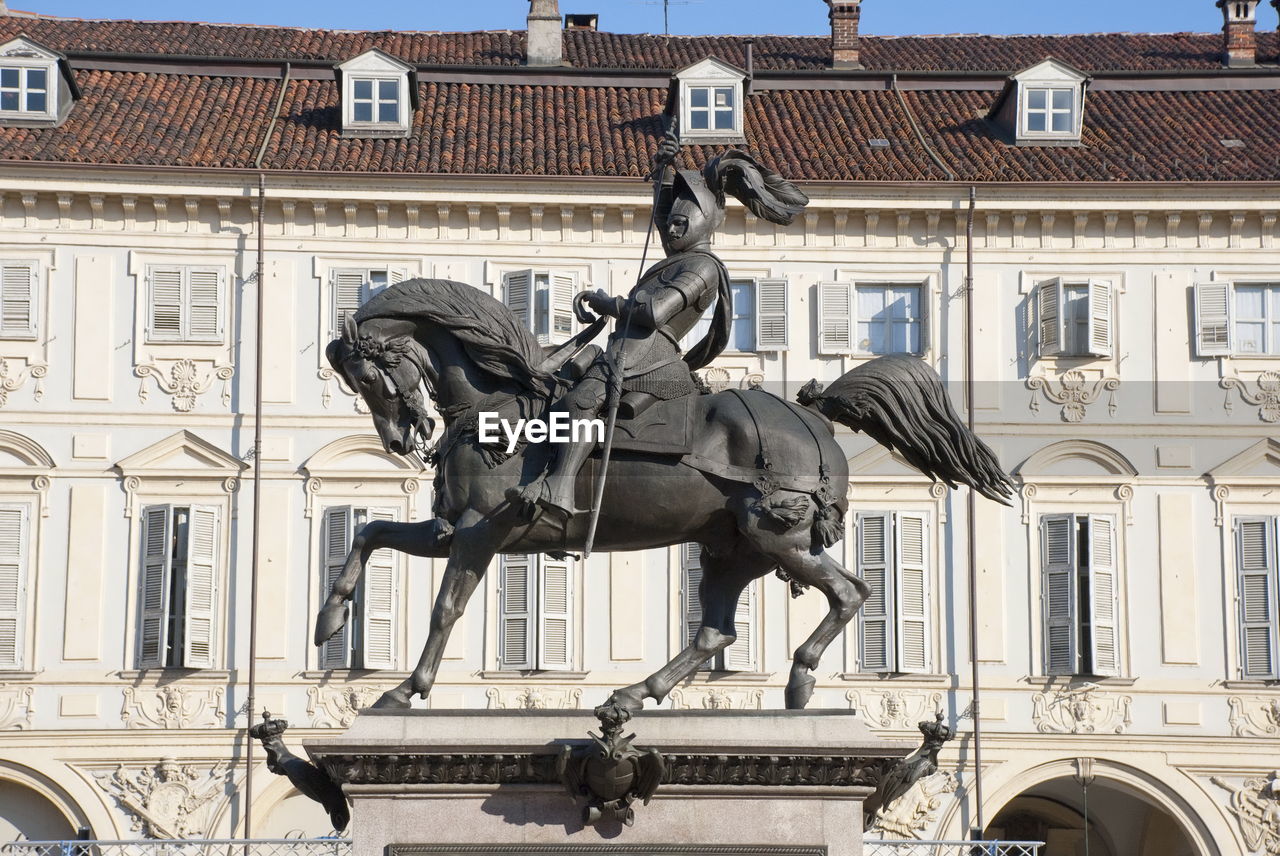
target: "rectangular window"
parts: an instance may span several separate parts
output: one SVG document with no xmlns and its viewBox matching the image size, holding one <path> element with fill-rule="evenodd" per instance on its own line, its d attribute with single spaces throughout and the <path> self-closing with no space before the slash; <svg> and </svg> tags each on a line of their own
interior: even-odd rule
<svg viewBox="0 0 1280 856">
<path fill-rule="evenodd" d="M 1027 132 L 1034 133 L 1070 134 L 1074 129 L 1073 119 L 1075 90 L 1066 88 L 1054 88 L 1028 87 L 1026 91 L 1026 104 L 1025 117 Z"/>
<path fill-rule="evenodd" d="M 1234 519 L 1240 655 L 1240 672 L 1243 678 L 1272 680 L 1280 678 L 1280 667 L 1277 662 L 1280 643 L 1277 598 L 1280 593 L 1280 583 L 1277 579 L 1280 558 L 1277 554 L 1277 529 L 1280 517 L 1238 517 Z"/>
<path fill-rule="evenodd" d="M 927 515 L 915 512 L 866 512 L 857 515 L 857 572 L 873 591 L 859 613 L 860 661 L 863 672 L 928 673 L 932 667 L 933 640 Z"/>
<path fill-rule="evenodd" d="M 1113 291 L 1110 283 L 1096 280 L 1071 281 L 1055 278 L 1039 285 L 1036 290 L 1040 356 L 1109 357 L 1113 351 Z"/>
<path fill-rule="evenodd" d="M 736 609 L 734 622 L 736 639 L 728 648 L 702 664 L 700 668 L 708 670 L 757 672 L 760 668 L 757 650 L 759 637 L 757 607 L 759 580 L 753 580 L 741 593 Z M 702 622 L 701 589 L 703 577 L 701 545 L 694 543 L 686 543 L 681 546 L 681 563 L 685 645 L 694 643 Z"/>
<path fill-rule="evenodd" d="M 562 671 L 571 669 L 574 659 L 575 615 L 574 579 L 576 572 L 575 561 L 571 559 L 557 560 L 543 554 L 501 556 L 498 599 L 500 608 L 498 654 L 499 668 L 506 670 L 541 670 Z"/>
<path fill-rule="evenodd" d="M 569 272 L 541 270 L 520 270 L 507 273 L 503 279 L 503 301 L 528 327 L 543 345 L 557 345 L 567 341 L 574 335 L 575 321 L 573 310 L 573 300 L 579 289 L 577 275 Z"/>
<path fill-rule="evenodd" d="M 349 605 L 348 621 L 341 630 L 320 647 L 320 665 L 321 669 L 391 669 L 395 667 L 396 631 L 396 557 L 392 550 L 385 548 L 371 553 L 362 578 Z M 373 520 L 396 520 L 395 510 L 342 505 L 326 507 L 323 514 L 321 532 L 322 579 L 321 598 L 322 605 L 341 574 L 355 534 Z"/>
<path fill-rule="evenodd" d="M 35 261 L 0 261 L 0 336 L 7 338 L 34 338 L 36 334 L 36 286 L 37 266 Z"/>
<path fill-rule="evenodd" d="M 23 504 L 0 504 L 0 670 L 13 670 L 23 668 L 23 646 L 25 637 L 26 589 L 29 571 L 30 506 Z"/>
<path fill-rule="evenodd" d="M 1251 283 L 1209 282 L 1195 285 L 1195 342 L 1197 355 L 1201 357 L 1230 356 L 1280 356 L 1280 283 L 1260 282 Z"/>
<path fill-rule="evenodd" d="M 336 338 L 342 331 L 347 316 L 352 314 L 369 299 L 390 285 L 403 281 L 407 275 L 403 269 L 382 267 L 374 268 L 334 268 L 330 273 L 331 295 L 331 338 Z"/>
<path fill-rule="evenodd" d="M 400 84 L 399 79 L 378 79 L 356 78 L 352 80 L 352 121 L 362 123 L 381 123 L 400 124 L 399 94 Z"/>
<path fill-rule="evenodd" d="M 157 505 L 143 508 L 141 534 L 141 606 L 139 626 L 138 668 L 212 668 L 214 664 L 217 588 L 219 576 L 219 511 L 216 507 Z"/>
<path fill-rule="evenodd" d="M 745 352 L 786 350 L 786 280 L 731 280 L 732 309 L 731 314 L 731 328 L 726 352 Z M 710 330 L 715 312 L 714 303 L 681 341 L 681 348 L 686 351 L 702 340 Z"/>
<path fill-rule="evenodd" d="M 859 354 L 880 355 L 893 353 L 924 354 L 926 340 L 925 290 L 921 284 L 828 282 L 819 284 L 819 354 Z"/>
<path fill-rule="evenodd" d="M 1045 673 L 1049 675 L 1076 675 L 1113 676 L 1119 674 L 1119 637 L 1117 625 L 1117 568 L 1115 518 L 1110 516 L 1061 514 L 1040 516 L 1042 572 L 1041 604 L 1045 657 Z"/>
<path fill-rule="evenodd" d="M 156 266 L 147 267 L 148 311 L 146 331 L 147 341 L 153 343 L 183 343 L 220 342 L 224 337 L 225 277 L 223 268 L 187 266 Z"/>
<path fill-rule="evenodd" d="M 32 113 L 47 114 L 49 102 L 49 72 L 47 68 L 16 67 L 0 68 L 0 112 L 10 113 Z"/>
<path fill-rule="evenodd" d="M 722 87 L 692 86 L 688 88 L 689 106 L 689 129 L 693 131 L 733 131 L 736 127 L 735 86 Z"/>
</svg>

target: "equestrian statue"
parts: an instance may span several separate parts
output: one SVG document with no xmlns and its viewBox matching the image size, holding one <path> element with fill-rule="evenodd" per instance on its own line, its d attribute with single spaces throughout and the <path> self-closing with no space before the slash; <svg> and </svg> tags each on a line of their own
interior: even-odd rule
<svg viewBox="0 0 1280 856">
<path fill-rule="evenodd" d="M 422 656 L 408 680 L 384 693 L 373 707 L 406 709 L 415 694 L 425 698 L 433 686 L 450 631 L 497 554 L 643 550 L 693 542 L 701 547 L 701 624 L 691 644 L 646 680 L 614 691 L 606 703 L 637 711 L 648 697 L 661 702 L 670 690 L 735 641 L 734 613 L 749 582 L 773 572 L 823 593 L 830 609 L 795 654 L 784 697 L 788 708 L 804 708 L 812 693 L 819 659 L 871 593 L 867 584 L 825 551 L 844 535 L 848 464 L 834 437 L 833 421 L 870 435 L 926 474 L 953 487 L 960 483 L 1003 503 L 1013 489 L 992 451 L 960 422 L 936 373 L 915 356 L 889 355 L 862 364 L 824 388 L 810 381 L 792 403 L 760 389 L 710 393 L 693 372 L 710 364 L 728 343 L 732 315 L 727 270 L 709 247 L 731 195 L 761 218 L 787 225 L 809 202 L 796 186 L 742 152 L 730 149 L 698 170 L 677 170 L 678 138 L 668 131 L 655 155 L 653 222 L 666 252 L 624 299 L 598 291 L 577 295 L 574 310 L 586 329 L 564 345 L 545 348 L 507 307 L 478 288 L 448 280 L 412 279 L 390 287 L 365 302 L 326 350 L 331 365 L 367 404 L 386 451 L 404 455 L 419 450 L 435 468 L 434 518 L 413 524 L 373 520 L 360 531 L 317 619 L 315 643 L 322 644 L 345 625 L 349 601 L 372 551 L 383 548 L 448 560 Z M 607 418 L 605 436 L 566 444 L 485 442 L 479 426 L 482 412 L 506 419 Z M 686 351 L 680 343 L 713 306 L 710 330 Z M 616 326 L 604 350 L 590 343 L 612 317 Z M 435 428 L 427 398 L 445 421 L 442 436 L 428 449 Z"/>
</svg>

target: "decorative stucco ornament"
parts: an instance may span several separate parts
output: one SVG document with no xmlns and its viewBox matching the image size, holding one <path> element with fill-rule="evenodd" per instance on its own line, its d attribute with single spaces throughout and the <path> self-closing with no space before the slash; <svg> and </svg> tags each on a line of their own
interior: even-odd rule
<svg viewBox="0 0 1280 856">
<path fill-rule="evenodd" d="M 851 708 L 859 712 L 873 728 L 912 730 L 920 720 L 940 708 L 943 698 L 941 692 L 921 690 L 890 690 L 882 691 L 850 690 L 845 694 Z"/>
<path fill-rule="evenodd" d="M 737 710 L 762 710 L 763 693 L 761 689 L 706 687 L 690 686 L 672 690 L 669 697 L 672 709 Z"/>
<path fill-rule="evenodd" d="M 32 704 L 33 686 L 19 686 L 0 684 L 0 730 L 19 730 L 30 729 L 33 723 L 34 711 Z"/>
<path fill-rule="evenodd" d="M 881 837 L 924 840 L 929 838 L 945 798 L 957 790 L 959 784 L 953 774 L 948 771 L 939 771 L 918 781 L 901 797 L 888 808 L 879 813 L 868 832 L 877 834 Z"/>
<path fill-rule="evenodd" d="M 1043 692 L 1032 695 L 1033 719 L 1040 733 L 1124 733 L 1132 722 L 1130 713 L 1132 698 L 1126 695 L 1111 695 L 1102 693 L 1096 684 L 1086 684 L 1076 688 L 1063 688 L 1051 693 Z"/>
<path fill-rule="evenodd" d="M 1233 736 L 1240 737 L 1280 737 L 1280 698 L 1270 697 L 1248 697 L 1234 696 L 1227 699 L 1230 711 L 1229 720 Z"/>
<path fill-rule="evenodd" d="M 516 709 L 533 710 L 556 709 L 579 709 L 582 692 L 581 688 L 532 687 L 519 687 L 507 688 L 491 687 L 486 692 L 489 709 Z"/>
<path fill-rule="evenodd" d="M 187 357 L 170 363 L 167 372 L 160 363 L 141 363 L 134 367 L 134 375 L 141 379 L 138 395 L 139 403 L 145 403 L 150 398 L 146 378 L 153 378 L 160 390 L 172 397 L 172 407 L 179 412 L 189 412 L 193 410 L 200 395 L 208 391 L 217 379 L 224 381 L 221 397 L 223 406 L 229 406 L 231 395 L 229 380 L 235 375 L 234 366 L 211 364 L 206 373 L 201 364 Z"/>
<path fill-rule="evenodd" d="M 372 704 L 382 692 L 384 688 L 362 686 L 317 687 L 308 687 L 308 703 L 306 711 L 312 718 L 311 727 L 322 728 L 346 728 L 352 724 L 360 710 Z"/>
<path fill-rule="evenodd" d="M 1108 414 L 1114 417 L 1117 410 L 1115 392 L 1120 386 L 1119 378 L 1103 378 L 1089 385 L 1084 373 L 1078 370 L 1068 370 L 1061 375 L 1058 388 L 1054 389 L 1052 379 L 1041 376 L 1032 376 L 1025 381 L 1032 394 L 1030 408 L 1032 412 L 1039 413 L 1039 399 L 1036 393 L 1040 392 L 1051 402 L 1062 406 L 1061 417 L 1064 422 L 1077 423 L 1084 421 L 1088 406 L 1098 400 L 1104 391 L 1111 392 L 1108 402 Z"/>
<path fill-rule="evenodd" d="M 223 790 L 227 767 L 226 762 L 218 762 L 207 768 L 192 764 L 180 765 L 174 758 L 164 758 L 155 766 L 129 767 L 121 765 L 111 772 L 95 772 L 93 776 L 99 787 L 112 796 L 131 817 L 131 829 L 151 838 L 179 839 L 202 835 L 208 823 L 208 811 Z"/>
<path fill-rule="evenodd" d="M 152 689 L 128 687 L 124 689 L 121 718 L 127 728 L 161 728 L 165 729 L 216 728 L 224 726 L 223 696 L 225 691 L 223 687 L 186 687 L 178 685 L 169 685 Z"/>
<path fill-rule="evenodd" d="M 1241 399 L 1247 403 L 1258 407 L 1259 418 L 1263 421 L 1272 424 L 1280 422 L 1280 372 L 1267 371 L 1261 373 L 1256 379 L 1256 391 L 1250 391 L 1245 380 L 1234 376 L 1223 377 L 1220 381 L 1220 386 L 1227 391 L 1224 407 L 1229 414 L 1233 411 L 1232 389 L 1237 390 Z"/>
<path fill-rule="evenodd" d="M 1280 769 L 1266 775 L 1248 779 L 1238 786 L 1232 784 L 1217 776 L 1211 777 L 1211 782 L 1230 792 L 1228 809 L 1236 818 L 1246 845 L 1252 852 L 1272 856 L 1280 856 Z"/>
</svg>

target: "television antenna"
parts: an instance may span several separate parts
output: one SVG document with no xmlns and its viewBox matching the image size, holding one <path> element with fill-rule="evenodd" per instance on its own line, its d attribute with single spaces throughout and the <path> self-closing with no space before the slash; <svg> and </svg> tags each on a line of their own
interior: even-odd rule
<svg viewBox="0 0 1280 856">
<path fill-rule="evenodd" d="M 664 35 L 670 35 L 669 16 L 669 10 L 671 5 L 680 6 L 696 5 L 703 0 L 634 0 L 648 6 L 656 6 L 660 5 L 663 7 L 664 27 Z"/>
</svg>

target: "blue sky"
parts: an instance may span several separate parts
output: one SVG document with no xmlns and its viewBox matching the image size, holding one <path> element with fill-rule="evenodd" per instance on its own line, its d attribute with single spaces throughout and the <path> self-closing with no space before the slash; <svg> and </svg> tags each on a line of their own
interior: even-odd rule
<svg viewBox="0 0 1280 856">
<path fill-rule="evenodd" d="M 451 30 L 523 28 L 528 0 L 275 0 L 221 0 L 217 3 L 161 0 L 8 0 L 10 8 L 72 17 L 207 21 L 357 29 Z M 1074 0 L 1067 2 L 1044 0 L 864 0 L 862 31 L 873 35 L 967 32 L 1010 33 L 1220 31 L 1222 16 L 1211 0 Z M 827 32 L 826 4 L 820 0 L 670 0 L 671 32 L 676 33 L 754 33 L 813 34 Z M 601 28 L 618 32 L 662 32 L 661 0 L 560 0 L 561 12 L 595 12 L 601 15 Z M 1276 28 L 1276 11 L 1265 1 L 1259 8 L 1260 29 Z"/>
</svg>

